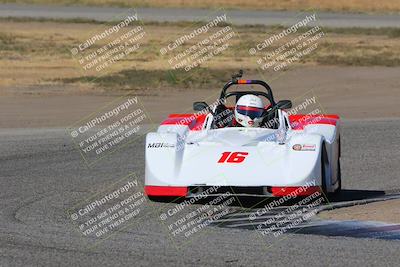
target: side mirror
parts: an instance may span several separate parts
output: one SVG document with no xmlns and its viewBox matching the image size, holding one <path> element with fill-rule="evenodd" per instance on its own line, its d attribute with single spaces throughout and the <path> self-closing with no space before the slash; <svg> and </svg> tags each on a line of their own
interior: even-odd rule
<svg viewBox="0 0 400 267">
<path fill-rule="evenodd" d="M 282 109 L 288 109 L 292 108 L 292 102 L 289 100 L 282 100 L 280 101 L 276 104 L 277 108 Z"/>
<path fill-rule="evenodd" d="M 210 109 L 210 108 L 206 102 L 195 102 L 194 101 L 193 106 L 194 111 L 201 111 L 205 109 L 211 110 Z"/>
</svg>

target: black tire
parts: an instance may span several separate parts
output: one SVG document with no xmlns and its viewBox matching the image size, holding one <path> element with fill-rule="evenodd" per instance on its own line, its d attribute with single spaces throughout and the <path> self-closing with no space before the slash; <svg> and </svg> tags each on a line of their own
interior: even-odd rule
<svg viewBox="0 0 400 267">
<path fill-rule="evenodd" d="M 341 192 L 342 187 L 341 170 L 340 162 L 340 158 L 339 157 L 338 162 L 337 177 L 338 187 L 334 192 L 334 193 L 332 194 L 337 195 Z"/>
<path fill-rule="evenodd" d="M 338 163 L 337 172 L 337 177 L 338 187 L 334 192 L 334 193 L 332 194 L 337 195 L 341 192 L 342 187 L 341 170 L 340 160 L 341 154 L 341 146 L 340 137 L 339 135 L 338 144 L 338 160 L 337 165 Z"/>
<path fill-rule="evenodd" d="M 325 144 L 324 143 L 322 148 L 321 155 L 321 187 L 324 200 L 324 202 L 328 201 L 328 195 L 326 181 L 326 170 L 328 161 L 327 154 L 325 146 Z"/>
</svg>

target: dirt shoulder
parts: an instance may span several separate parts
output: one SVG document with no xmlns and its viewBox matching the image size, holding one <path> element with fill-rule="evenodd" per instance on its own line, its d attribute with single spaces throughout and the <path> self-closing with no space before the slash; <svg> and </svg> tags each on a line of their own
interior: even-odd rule
<svg viewBox="0 0 400 267">
<path fill-rule="evenodd" d="M 296 107 L 310 97 L 315 100 L 314 107 L 319 109 L 319 113 L 331 113 L 338 114 L 345 119 L 390 118 L 400 118 L 400 111 L 398 107 L 400 100 L 400 69 L 399 58 L 400 44 L 397 32 L 376 30 L 364 33 L 335 31 L 327 32 L 315 52 L 304 57 L 297 63 L 278 71 L 270 69 L 262 70 L 255 61 L 256 57 L 249 57 L 248 48 L 265 39 L 265 28 L 234 27 L 238 37 L 230 39 L 229 49 L 209 60 L 205 66 L 181 73 L 177 72 L 171 75 L 171 67 L 165 58 L 159 56 L 160 48 L 180 36 L 187 25 L 173 24 L 154 24 L 144 25 L 146 34 L 141 45 L 142 50 L 135 51 L 99 73 L 93 70 L 83 71 L 78 59 L 71 56 L 70 49 L 111 26 L 92 23 L 84 23 L 37 21 L 12 21 L 2 20 L 0 34 L 0 110 L 0 128 L 48 127 L 66 127 L 86 116 L 121 95 L 131 92 L 139 98 L 154 123 L 158 123 L 170 113 L 183 113 L 192 112 L 192 102 L 197 101 L 215 102 L 224 83 L 230 78 L 232 73 L 244 68 L 246 79 L 258 79 L 265 80 L 271 85 L 276 100 L 291 99 Z M 191 40 L 183 45 L 182 50 L 195 44 L 199 40 Z M 102 47 L 112 39 L 98 43 L 98 47 Z M 282 29 L 268 29 L 273 33 L 279 33 Z M 310 109 L 305 112 L 299 109 L 299 113 L 309 113 Z M 214 30 L 221 30 L 222 26 Z"/>
<path fill-rule="evenodd" d="M 214 28 L 208 33 L 186 42 L 170 54 L 163 57 L 160 53 L 160 48 L 165 46 L 193 30 L 194 26 L 190 24 L 168 23 L 147 23 L 143 25 L 132 25 L 136 31 L 142 28 L 143 37 L 134 44 L 140 46 L 135 50 L 121 50 L 127 55 L 113 63 L 107 63 L 119 53 L 113 51 L 98 52 L 100 48 L 108 47 L 111 42 L 119 41 L 130 32 L 132 28 L 121 29 L 119 33 L 102 40 L 75 56 L 71 51 L 95 35 L 107 30 L 111 25 L 92 23 L 82 23 L 59 21 L 0 20 L 0 91 L 3 87 L 57 84 L 67 85 L 80 83 L 103 90 L 112 91 L 123 89 L 130 89 L 178 87 L 180 81 L 197 88 L 219 87 L 221 82 L 231 75 L 233 70 L 243 69 L 248 73 L 256 74 L 260 72 L 270 81 L 279 76 L 285 76 L 285 70 L 316 66 L 363 66 L 400 67 L 400 31 L 394 28 L 384 29 L 339 29 L 319 28 L 305 49 L 286 51 L 284 58 L 271 60 L 270 65 L 256 63 L 265 52 L 271 53 L 289 42 L 300 39 L 301 34 L 312 29 L 303 28 L 296 33 L 282 39 L 254 56 L 249 55 L 249 49 L 265 40 L 267 31 L 268 35 L 280 33 L 283 29 L 279 27 L 241 27 L 233 26 L 226 28 L 222 26 Z M 181 56 L 184 51 L 198 44 L 200 40 L 228 28 L 231 35 L 219 39 L 225 46 L 224 50 L 188 72 L 180 68 L 171 76 L 169 72 L 184 61 L 170 60 Z M 191 65 L 200 60 L 204 60 L 204 51 L 194 56 L 197 61 L 190 61 Z M 293 51 L 300 52 L 302 56 L 294 56 Z M 93 53 L 99 56 L 93 58 Z"/>
<path fill-rule="evenodd" d="M 278 78 L 269 82 L 272 88 L 276 99 L 291 99 L 295 104 L 300 104 L 307 97 L 315 97 L 318 106 L 323 113 L 333 113 L 338 114 L 344 119 L 361 119 L 400 118 L 400 111 L 398 107 L 400 100 L 400 83 L 399 78 L 400 68 L 376 67 L 320 67 L 299 68 L 288 71 Z M 70 125 L 129 91 L 122 91 L 113 93 L 90 89 L 75 84 L 68 86 L 44 85 L 18 87 L 0 87 L 0 113 L 4 116 L 0 116 L 0 128 L 47 127 L 64 127 Z M 217 99 L 223 84 L 218 87 L 207 89 L 183 88 L 179 89 L 167 88 L 140 90 L 134 91 L 146 109 L 153 122 L 158 123 L 170 113 L 183 113 L 192 112 L 192 102 L 197 101 L 204 101 L 211 103 Z M 257 79 L 269 79 L 264 76 L 254 74 L 246 77 Z"/>
<path fill-rule="evenodd" d="M 324 219 L 335 220 L 348 220 L 379 221 L 391 223 L 400 223 L 400 199 L 392 200 L 371 203 L 367 204 L 344 208 L 337 209 L 320 213 L 318 216 Z"/>
</svg>

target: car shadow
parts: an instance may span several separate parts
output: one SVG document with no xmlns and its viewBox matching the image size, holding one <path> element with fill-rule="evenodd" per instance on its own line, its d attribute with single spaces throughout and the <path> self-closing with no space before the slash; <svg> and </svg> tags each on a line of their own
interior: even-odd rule
<svg viewBox="0 0 400 267">
<path fill-rule="evenodd" d="M 347 189 L 343 189 L 338 195 L 334 196 L 329 196 L 329 201 L 332 202 L 344 202 L 349 201 L 364 200 L 383 196 L 385 195 L 385 191 L 377 190 L 361 190 Z"/>
<path fill-rule="evenodd" d="M 367 190 L 347 189 L 343 189 L 339 194 L 335 195 L 328 195 L 328 200 L 325 199 L 325 203 L 337 203 L 350 201 L 365 200 L 383 196 L 385 195 L 385 191 L 377 190 Z M 280 200 L 278 198 L 270 197 L 266 198 L 254 197 L 239 197 L 234 205 L 239 206 L 245 208 L 258 208 L 263 207 L 274 201 Z M 297 197 L 284 201 L 281 206 L 288 206 L 297 204 L 302 201 L 305 197 Z M 304 204 L 310 204 L 311 200 L 310 202 Z"/>
<path fill-rule="evenodd" d="M 251 196 L 232 196 L 234 199 L 234 201 L 228 205 L 234 207 L 247 208 L 245 209 L 254 208 L 259 208 L 264 207 L 269 204 L 273 202 L 277 203 L 280 202 L 280 206 L 276 205 L 275 207 L 284 206 L 288 206 L 297 204 L 302 201 L 305 197 L 299 197 L 290 199 L 286 199 L 282 202 L 282 198 L 271 197 Z M 385 191 L 377 190 L 369 190 L 347 189 L 343 189 L 339 194 L 335 195 L 328 195 L 328 200 L 325 200 L 325 203 L 329 203 L 334 204 L 342 202 L 362 200 L 366 200 L 378 197 L 381 197 L 385 195 Z M 208 196 L 208 197 L 199 199 L 191 204 L 197 204 L 204 205 L 208 204 L 213 203 L 212 199 L 213 200 L 217 198 L 216 196 Z M 157 202 L 162 202 L 166 203 L 170 202 L 177 203 L 181 203 L 185 201 L 185 198 L 178 198 L 166 198 L 158 199 Z M 214 205 L 219 205 L 224 201 L 217 201 Z M 310 204 L 309 202 L 304 204 Z"/>
<path fill-rule="evenodd" d="M 280 205 L 275 205 L 275 207 L 284 206 L 288 206 L 297 204 L 302 201 L 305 197 L 299 197 L 290 199 L 286 199 L 282 202 L 282 198 L 253 196 L 234 196 L 235 200 L 229 206 L 233 207 L 250 208 L 260 208 L 265 206 L 273 202 L 277 203 L 280 202 Z M 385 191 L 377 190 L 367 190 L 347 189 L 343 189 L 339 194 L 335 195 L 328 195 L 328 199 L 323 202 L 334 204 L 342 202 L 362 200 L 373 199 L 371 198 L 381 197 L 385 195 Z M 208 204 L 217 197 L 212 196 L 211 196 L 197 200 L 194 204 L 198 204 L 203 205 Z M 214 204 L 218 205 L 222 203 L 219 201 Z M 179 201 L 174 201 L 179 203 L 183 201 L 183 198 Z M 310 204 L 309 202 L 304 204 Z"/>
</svg>

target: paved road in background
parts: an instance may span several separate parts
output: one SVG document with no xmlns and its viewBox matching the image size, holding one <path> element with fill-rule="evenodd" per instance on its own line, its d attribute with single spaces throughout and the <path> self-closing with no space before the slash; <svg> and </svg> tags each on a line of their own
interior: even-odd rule
<svg viewBox="0 0 400 267">
<path fill-rule="evenodd" d="M 306 234 L 285 234 L 277 238 L 270 236 L 263 237 L 258 231 L 210 226 L 206 227 L 194 238 L 183 244 L 177 244 L 170 239 L 170 234 L 155 213 L 116 234 L 93 248 L 87 245 L 96 242 L 84 237 L 77 231 L 66 214 L 66 210 L 94 193 L 102 190 L 133 171 L 142 179 L 144 174 L 144 141 L 143 137 L 92 166 L 88 169 L 64 129 L 1 129 L 0 134 L 0 266 L 146 266 L 150 265 L 189 266 L 245 266 L 249 265 L 274 266 L 365 266 L 397 266 L 400 261 L 400 242 L 368 238 L 334 237 Z M 370 192 L 398 189 L 400 146 L 395 140 L 399 140 L 400 120 L 377 120 L 344 122 L 342 132 L 342 153 L 343 185 L 346 190 L 356 190 L 349 196 L 366 195 Z M 176 207 L 176 204 L 145 202 L 145 210 L 165 210 Z M 189 209 L 198 208 L 200 205 L 191 205 Z"/>
<path fill-rule="evenodd" d="M 186 21 L 204 21 L 219 14 L 227 13 L 229 21 L 237 25 L 253 24 L 268 25 L 275 25 L 279 24 L 288 26 L 302 19 L 307 15 L 312 14 L 312 12 L 265 11 L 232 10 L 222 11 L 200 9 L 156 8 L 138 8 L 137 11 L 140 19 L 147 21 L 167 22 Z M 129 8 L 101 7 L 59 6 L 35 5 L 0 4 L 0 17 L 22 17 L 41 18 L 64 19 L 82 18 L 103 21 L 117 20 L 129 12 Z M 309 26 L 318 25 L 328 27 L 400 27 L 400 15 L 392 15 L 341 13 L 317 12 L 317 22 L 311 22 Z"/>
</svg>

